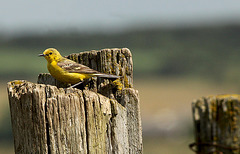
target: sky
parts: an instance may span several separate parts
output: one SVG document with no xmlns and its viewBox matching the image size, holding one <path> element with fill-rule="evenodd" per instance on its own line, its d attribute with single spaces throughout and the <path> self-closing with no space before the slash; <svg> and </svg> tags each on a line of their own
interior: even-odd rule
<svg viewBox="0 0 240 154">
<path fill-rule="evenodd" d="M 76 29 L 82 31 L 116 31 L 136 27 L 149 27 L 157 25 L 158 26 L 172 27 L 191 26 L 202 24 L 229 23 L 229 22 L 238 23 L 240 16 L 240 1 L 204 0 L 199 1 L 191 0 L 169 0 L 165 1 L 159 0 L 100 0 L 91 0 L 87 1 L 77 0 L 43 0 L 39 1 L 27 0 L 10 0 L 6 1 L 0 0 L 0 32 L 9 33 L 15 33 L 23 31 L 25 32 L 30 31 L 44 32 L 71 29 Z"/>
</svg>

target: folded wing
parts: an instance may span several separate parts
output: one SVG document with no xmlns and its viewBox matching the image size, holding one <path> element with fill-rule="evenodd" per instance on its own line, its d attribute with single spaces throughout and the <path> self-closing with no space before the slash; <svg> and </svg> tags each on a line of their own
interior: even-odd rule
<svg viewBox="0 0 240 154">
<path fill-rule="evenodd" d="M 65 59 L 57 63 L 57 65 L 66 71 L 70 73 L 74 73 L 89 74 L 98 74 L 99 72 L 90 68 L 86 66 L 75 62 L 68 59 L 63 58 Z"/>
<path fill-rule="evenodd" d="M 70 73 L 74 73 L 87 74 L 92 74 L 94 76 L 105 78 L 111 78 L 115 79 L 120 78 L 120 76 L 114 75 L 109 74 L 101 73 L 86 66 L 75 62 L 71 60 L 64 58 L 60 63 L 59 61 L 57 65 L 66 71 Z"/>
</svg>

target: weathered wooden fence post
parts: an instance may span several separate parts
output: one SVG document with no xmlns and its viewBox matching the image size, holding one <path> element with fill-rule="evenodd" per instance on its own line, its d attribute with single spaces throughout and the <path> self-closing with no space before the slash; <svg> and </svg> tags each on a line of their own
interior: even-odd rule
<svg viewBox="0 0 240 154">
<path fill-rule="evenodd" d="M 8 83 L 8 91 L 14 141 L 15 153 L 81 153 L 116 154 L 131 153 L 142 154 L 142 133 L 139 98 L 137 90 L 133 89 L 133 66 L 131 53 L 128 49 L 106 49 L 98 51 L 92 51 L 72 54 L 67 57 L 102 72 L 124 76 L 117 85 L 108 79 L 98 79 L 94 78 L 88 81 L 84 86 L 82 90 L 73 88 L 60 88 L 67 86 L 52 78 L 49 74 L 40 74 L 38 78 L 38 84 L 33 83 L 22 80 L 13 81 Z"/>
<path fill-rule="evenodd" d="M 197 152 L 195 153 L 204 154 L 212 153 L 229 154 L 239 154 L 240 152 L 240 95 L 220 95 L 214 96 L 204 97 L 193 102 L 192 106 L 194 123 L 195 131 L 195 142 L 189 146 Z"/>
</svg>

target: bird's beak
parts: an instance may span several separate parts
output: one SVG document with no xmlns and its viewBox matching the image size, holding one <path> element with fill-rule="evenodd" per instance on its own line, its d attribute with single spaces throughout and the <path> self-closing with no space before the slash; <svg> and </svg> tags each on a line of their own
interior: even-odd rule
<svg viewBox="0 0 240 154">
<path fill-rule="evenodd" d="M 43 56 L 43 57 L 47 55 L 43 54 L 40 54 L 37 56 L 41 57 L 39 56 Z"/>
</svg>

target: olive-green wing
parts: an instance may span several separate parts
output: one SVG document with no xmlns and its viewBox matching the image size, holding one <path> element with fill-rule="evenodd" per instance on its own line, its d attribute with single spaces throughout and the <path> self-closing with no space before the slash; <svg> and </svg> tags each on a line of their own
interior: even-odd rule
<svg viewBox="0 0 240 154">
<path fill-rule="evenodd" d="M 65 59 L 63 59 L 57 63 L 57 65 L 66 71 L 72 73 L 90 74 L 95 74 L 99 73 L 99 72 L 90 68 L 86 66 L 75 62 L 71 60 L 67 59 L 63 58 Z"/>
</svg>

